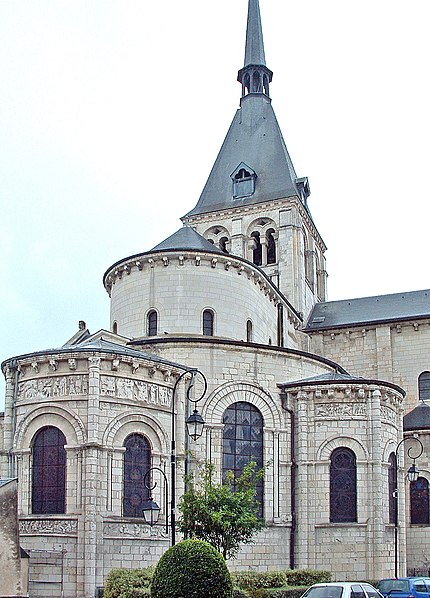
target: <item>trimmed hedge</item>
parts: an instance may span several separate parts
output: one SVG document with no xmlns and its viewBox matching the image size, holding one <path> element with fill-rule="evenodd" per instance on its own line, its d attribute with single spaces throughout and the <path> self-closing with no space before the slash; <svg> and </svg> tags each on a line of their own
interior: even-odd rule
<svg viewBox="0 0 430 598">
<path fill-rule="evenodd" d="M 110 571 L 106 579 L 106 583 L 103 594 L 103 598 L 138 598 L 150 596 L 150 584 L 155 570 L 151 567 L 144 569 L 114 569 Z"/>
<path fill-rule="evenodd" d="M 210 544 L 202 540 L 188 539 L 177 544 L 168 549 L 159 560 L 155 570 L 151 585 L 151 598 L 233 598 L 233 583 L 225 561 L 221 554 Z"/>
<path fill-rule="evenodd" d="M 327 571 L 302 569 L 298 570 L 270 571 L 266 572 L 244 571 L 233 572 L 231 576 L 234 585 L 233 598 L 300 598 L 306 589 L 311 585 L 315 583 L 331 581 L 331 574 Z M 145 569 L 113 569 L 107 577 L 104 598 L 138 598 L 150 596 L 150 585 L 154 570 L 150 567 Z M 209 596 L 206 591 L 206 585 L 204 596 Z"/>
<path fill-rule="evenodd" d="M 287 584 L 286 573 L 282 571 L 254 572 L 256 571 L 240 571 L 232 573 L 233 583 L 239 588 L 247 590 L 253 590 L 261 588 L 274 588 L 281 587 Z"/>
<path fill-rule="evenodd" d="M 293 570 L 288 570 L 285 572 L 287 581 L 287 585 L 292 586 L 309 586 L 316 583 L 327 582 L 331 582 L 331 572 L 322 570 L 300 569 L 295 569 Z"/>
</svg>

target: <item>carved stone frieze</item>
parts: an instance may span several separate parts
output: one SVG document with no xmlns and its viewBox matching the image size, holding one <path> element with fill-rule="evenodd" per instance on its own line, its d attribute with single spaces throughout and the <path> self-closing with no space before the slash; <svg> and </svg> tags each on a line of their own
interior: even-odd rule
<svg viewBox="0 0 430 598">
<path fill-rule="evenodd" d="M 21 520 L 19 523 L 20 534 L 27 535 L 73 535 L 77 534 L 78 528 L 78 524 L 77 520 L 72 520 L 68 519 L 62 520 L 39 519 L 35 520 Z"/>
<path fill-rule="evenodd" d="M 43 378 L 27 380 L 19 383 L 18 390 L 18 398 L 28 400 L 54 398 L 75 395 L 84 395 L 88 394 L 88 379 L 86 375 L 73 375 L 66 376 Z"/>
<path fill-rule="evenodd" d="M 328 403 L 330 404 L 323 403 L 315 405 L 315 418 L 332 419 L 342 419 L 357 418 L 361 419 L 367 416 L 367 408 L 366 403 L 363 402 L 359 403 Z"/>
<path fill-rule="evenodd" d="M 381 416 L 382 420 L 386 421 L 395 425 L 397 424 L 397 417 L 396 412 L 392 409 L 385 405 L 381 405 Z"/>
<path fill-rule="evenodd" d="M 152 527 L 145 523 L 133 523 L 111 522 L 105 522 L 104 524 L 103 533 L 104 537 L 112 537 L 145 538 L 155 537 L 158 538 L 163 539 L 168 537 L 164 526 L 159 525 Z"/>
<path fill-rule="evenodd" d="M 132 400 L 149 405 L 170 407 L 172 398 L 172 389 L 163 386 L 142 381 L 110 376 L 101 376 L 100 380 L 101 390 L 101 396 L 113 397 L 121 399 Z"/>
</svg>

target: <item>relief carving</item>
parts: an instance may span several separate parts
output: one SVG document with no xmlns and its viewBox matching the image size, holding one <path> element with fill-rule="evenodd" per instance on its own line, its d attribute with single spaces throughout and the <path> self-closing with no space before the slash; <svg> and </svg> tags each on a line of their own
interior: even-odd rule
<svg viewBox="0 0 430 598">
<path fill-rule="evenodd" d="M 67 376 L 51 378 L 43 378 L 35 380 L 29 380 L 18 384 L 18 395 L 19 399 L 26 399 L 28 400 L 54 398 L 72 395 L 86 395 L 88 392 L 88 381 L 86 375 L 78 375 L 74 376 Z"/>
<path fill-rule="evenodd" d="M 78 528 L 78 524 L 76 520 L 20 520 L 19 525 L 20 533 L 28 535 L 55 535 L 59 534 L 64 535 L 72 535 L 77 533 Z"/>
<path fill-rule="evenodd" d="M 384 420 L 396 425 L 397 421 L 397 417 L 395 411 L 394 411 L 386 406 L 382 405 L 381 406 L 381 418 Z"/>
<path fill-rule="evenodd" d="M 172 396 L 172 389 L 162 386 L 141 381 L 123 378 L 119 378 L 112 376 L 101 376 L 101 394 L 105 396 L 129 400 L 133 400 L 150 405 L 159 406 L 170 407 Z"/>
<path fill-rule="evenodd" d="M 337 419 L 354 417 L 359 418 L 367 417 L 366 403 L 332 403 L 328 404 L 315 404 L 315 417 L 320 418 L 333 418 Z"/>
<path fill-rule="evenodd" d="M 104 523 L 103 535 L 106 537 L 120 537 L 143 538 L 156 537 L 161 539 L 169 537 L 167 535 L 164 526 L 157 526 L 151 527 L 145 523 Z"/>
</svg>

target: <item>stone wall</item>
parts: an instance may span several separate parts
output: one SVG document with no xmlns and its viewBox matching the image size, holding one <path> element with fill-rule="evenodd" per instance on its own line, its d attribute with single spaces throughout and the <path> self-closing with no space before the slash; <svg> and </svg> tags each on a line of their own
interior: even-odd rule
<svg viewBox="0 0 430 598">
<path fill-rule="evenodd" d="M 391 323 L 362 327 L 354 327 L 316 332 L 311 334 L 311 340 L 310 350 L 339 363 L 352 374 L 365 377 L 389 381 L 400 386 L 406 391 L 405 412 L 412 410 L 418 402 L 418 377 L 422 372 L 430 370 L 430 363 L 428 357 L 430 353 L 430 320 L 406 321 L 395 324 Z"/>
<path fill-rule="evenodd" d="M 277 345 L 278 331 L 278 304 L 284 305 L 284 338 L 288 346 L 298 346 L 294 343 L 295 331 L 300 323 L 299 316 L 285 302 L 275 286 L 252 265 L 225 254 L 210 254 L 195 252 L 171 252 L 148 254 L 126 260 L 109 271 L 106 277 L 106 286 L 111 296 L 111 328 L 115 324 L 118 333 L 132 338 L 147 337 L 147 315 L 152 309 L 158 313 L 158 335 L 203 335 L 202 320 L 204 309 L 211 309 L 214 314 L 214 336 L 247 341 L 247 320 L 252 322 L 252 342 Z"/>
<path fill-rule="evenodd" d="M 13 480 L 0 480 L 0 564 L 1 578 L 0 593 L 2 597 L 8 597 L 27 596 L 28 585 L 26 577 L 26 560 L 21 560 L 21 551 L 19 541 L 19 533 L 17 512 L 18 494 L 18 483 L 16 479 Z"/>
</svg>

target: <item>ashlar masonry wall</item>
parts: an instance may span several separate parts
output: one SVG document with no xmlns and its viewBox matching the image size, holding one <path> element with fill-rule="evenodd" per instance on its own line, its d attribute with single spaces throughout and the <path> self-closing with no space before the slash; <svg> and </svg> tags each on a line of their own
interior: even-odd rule
<svg viewBox="0 0 430 598">
<path fill-rule="evenodd" d="M 402 387 L 406 392 L 406 398 L 404 408 L 406 413 L 414 408 L 418 401 L 418 377 L 422 372 L 430 370 L 430 320 L 424 319 L 362 327 L 349 327 L 311 333 L 311 341 L 310 350 L 339 363 L 352 374 L 372 379 L 386 380 Z"/>
</svg>

